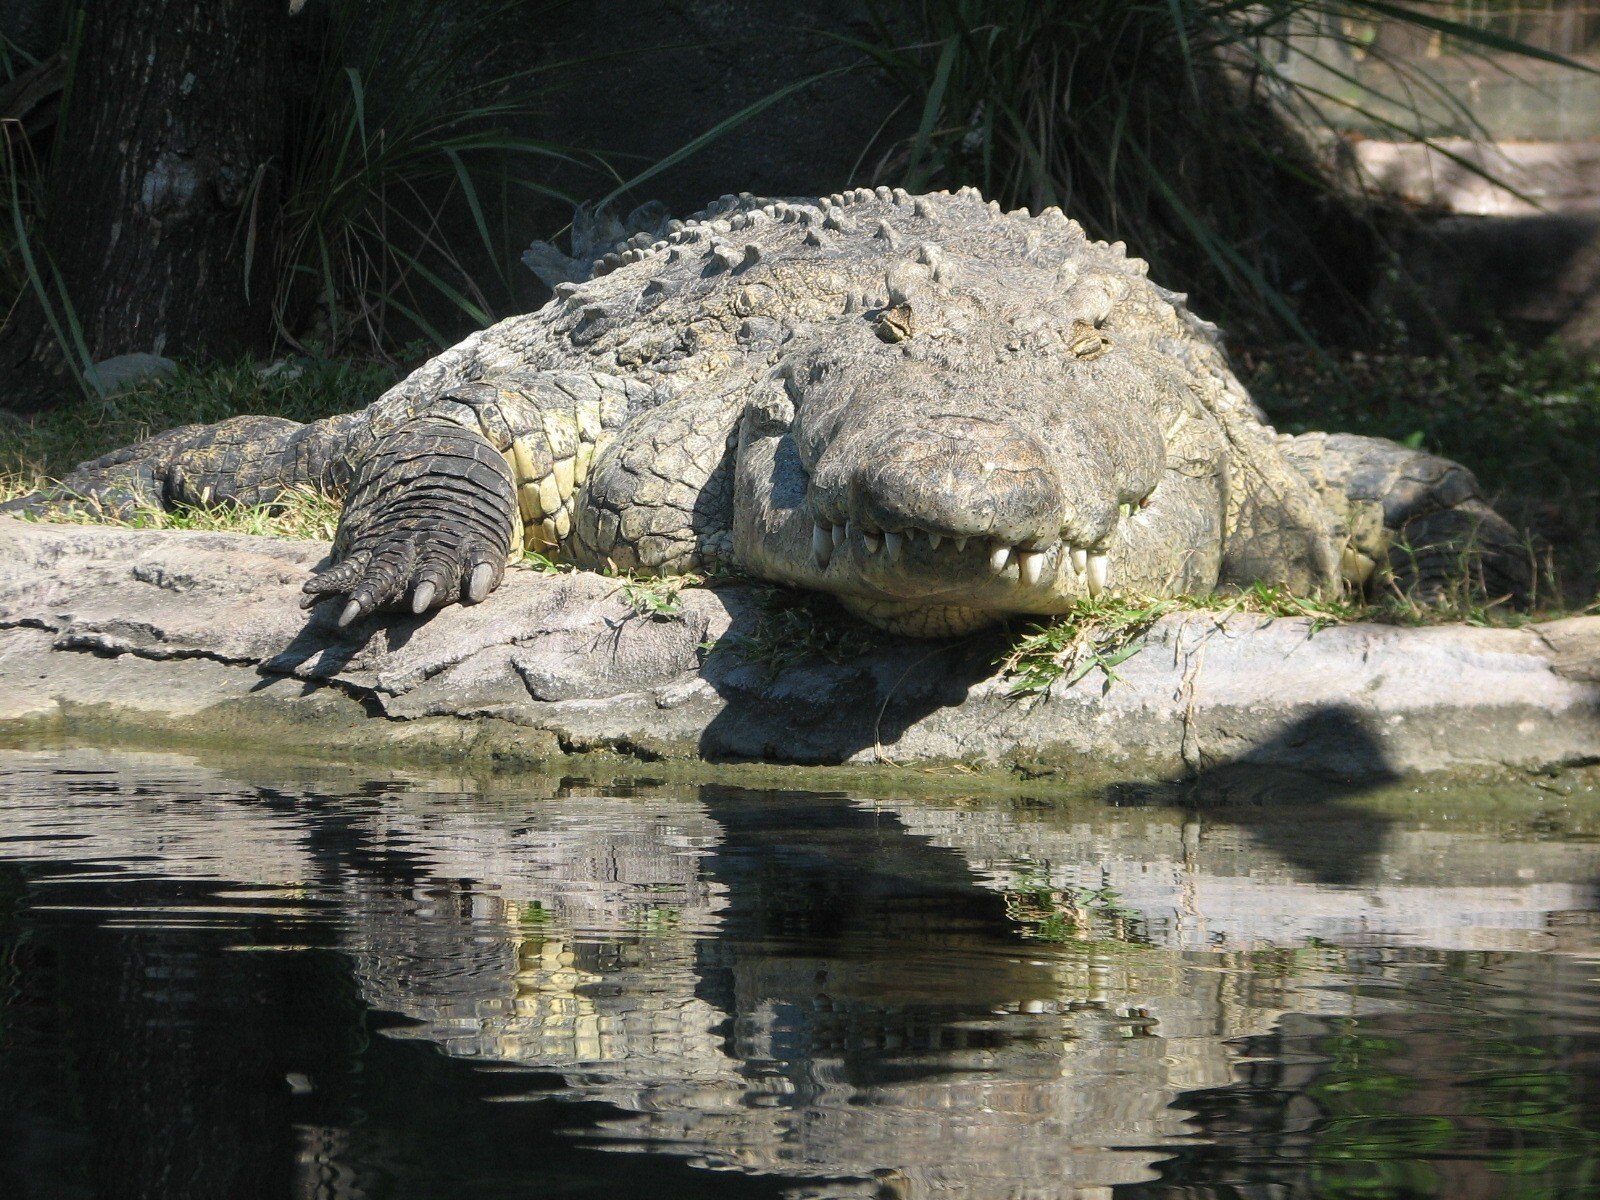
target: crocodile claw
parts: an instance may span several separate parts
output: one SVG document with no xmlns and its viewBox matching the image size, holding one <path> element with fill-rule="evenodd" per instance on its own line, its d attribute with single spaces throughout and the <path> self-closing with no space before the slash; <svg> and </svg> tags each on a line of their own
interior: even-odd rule
<svg viewBox="0 0 1600 1200">
<path fill-rule="evenodd" d="M 335 545 L 341 561 L 304 583 L 304 607 L 341 595 L 347 600 L 336 622 L 342 628 L 382 608 L 402 608 L 419 615 L 449 602 L 477 603 L 486 598 L 502 578 L 514 525 L 515 498 L 505 461 L 482 437 L 442 422 L 417 422 L 390 435 L 376 448 L 352 486 Z"/>
</svg>

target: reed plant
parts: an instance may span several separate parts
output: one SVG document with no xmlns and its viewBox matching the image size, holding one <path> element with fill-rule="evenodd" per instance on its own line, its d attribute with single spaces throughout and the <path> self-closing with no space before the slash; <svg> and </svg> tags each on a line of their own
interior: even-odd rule
<svg viewBox="0 0 1600 1200">
<path fill-rule="evenodd" d="M 291 346 L 323 352 L 379 354 L 418 333 L 442 347 L 468 327 L 488 325 L 517 299 L 510 271 L 516 257 L 504 218 L 512 199 L 532 194 L 572 201 L 540 182 L 552 161 L 579 158 L 578 153 L 518 131 L 531 127 L 530 70 L 507 72 L 497 68 L 495 39 L 485 33 L 509 22 L 548 19 L 560 3 L 533 5 L 493 0 L 450 7 L 423 0 L 364 3 L 360 0 L 332 0 L 324 6 L 317 61 L 308 85 L 291 103 L 291 135 L 275 241 L 279 258 L 274 312 L 278 333 Z M 251 213 L 246 252 L 259 243 L 257 214 Z"/>
<path fill-rule="evenodd" d="M 872 37 L 847 39 L 886 74 L 902 97 L 860 166 L 876 182 L 898 183 L 912 190 L 973 184 L 1008 207 L 1061 205 L 1099 237 L 1126 240 L 1164 282 L 1200 292 L 1210 313 L 1269 335 L 1293 334 L 1310 343 L 1306 312 L 1359 308 L 1367 281 L 1351 264 L 1379 269 L 1370 196 L 1355 192 L 1332 171 L 1337 129 L 1358 125 L 1385 137 L 1427 143 L 1469 172 L 1484 172 L 1440 141 L 1440 134 L 1481 135 L 1470 106 L 1417 60 L 1386 56 L 1377 24 L 1392 21 L 1447 39 L 1454 53 L 1591 68 L 1458 17 L 1464 6 L 1403 0 L 915 0 L 911 4 L 881 0 Z"/>
</svg>

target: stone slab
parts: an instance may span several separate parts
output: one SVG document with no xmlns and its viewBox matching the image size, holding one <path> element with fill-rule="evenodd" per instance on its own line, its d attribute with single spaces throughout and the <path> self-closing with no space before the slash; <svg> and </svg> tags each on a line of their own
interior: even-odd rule
<svg viewBox="0 0 1600 1200">
<path fill-rule="evenodd" d="M 758 760 L 797 763 L 952 763 L 1123 780 L 1175 777 L 1242 762 L 1364 779 L 1437 772 L 1533 772 L 1600 762 L 1600 617 L 1515 629 L 1353 625 L 1316 630 L 1305 620 L 1195 612 L 1162 618 L 1111 680 L 1098 673 L 1041 699 L 1018 699 L 994 665 L 1006 645 L 1001 633 L 942 644 L 879 637 L 870 651 L 842 663 L 809 658 L 780 669 L 749 650 L 772 603 L 766 590 L 738 584 L 683 590 L 676 615 L 663 619 L 637 614 L 619 581 L 587 573 L 547 575 L 517 569 L 485 604 L 334 627 L 335 605 L 302 612 L 299 587 L 328 546 L 239 535 L 0 521 L 0 734 L 101 729 L 321 750 L 534 760 L 571 752 L 613 751 L 649 759 Z"/>
</svg>

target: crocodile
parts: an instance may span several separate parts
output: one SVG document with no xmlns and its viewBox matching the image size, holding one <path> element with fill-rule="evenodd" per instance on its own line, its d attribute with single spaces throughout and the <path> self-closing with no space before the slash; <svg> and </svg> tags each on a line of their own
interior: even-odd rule
<svg viewBox="0 0 1600 1200">
<path fill-rule="evenodd" d="M 923 195 L 879 187 L 802 200 L 733 196 L 618 243 L 538 310 L 492 324 L 430 360 L 362 410 L 307 424 L 256 415 L 172 430 L 90 462 L 22 507 L 88 504 L 116 513 L 143 505 L 270 504 L 307 485 L 345 496 L 330 563 L 305 583 L 305 604 L 343 598 L 340 625 L 392 607 L 422 613 L 450 602 L 482 602 L 525 549 L 589 569 L 663 576 L 719 569 L 831 594 L 870 623 L 911 636 L 953 636 L 1012 614 L 1056 614 L 1108 591 L 1165 597 L 1269 584 L 1306 596 L 1393 585 L 1427 597 L 1465 584 L 1495 595 L 1521 596 L 1530 585 L 1527 558 L 1466 467 L 1389 441 L 1352 435 L 1276 433 L 1231 370 L 1219 335 L 1118 242 L 1098 242 L 1058 209 L 1007 212 L 972 189 Z"/>
</svg>

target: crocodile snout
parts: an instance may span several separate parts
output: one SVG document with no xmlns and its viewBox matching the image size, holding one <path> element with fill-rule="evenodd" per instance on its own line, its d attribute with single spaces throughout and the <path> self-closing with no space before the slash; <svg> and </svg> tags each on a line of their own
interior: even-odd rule
<svg viewBox="0 0 1600 1200">
<path fill-rule="evenodd" d="M 847 514 L 866 530 L 917 531 L 954 539 L 981 538 L 1008 545 L 1044 545 L 1058 540 L 1064 517 L 1064 498 L 1046 451 L 1029 435 L 1005 423 L 978 417 L 949 415 L 930 418 L 910 427 L 887 429 L 867 445 L 850 478 L 845 499 Z"/>
<path fill-rule="evenodd" d="M 951 578 L 965 577 L 967 569 L 998 581 L 1014 561 L 1016 581 L 1029 588 L 1063 576 L 1082 578 L 1089 591 L 1098 593 L 1108 580 L 1108 560 L 1096 537 L 1071 536 L 1087 515 L 1097 529 L 1117 511 L 1106 485 L 1090 470 L 1080 470 L 1069 481 L 1058 462 L 1033 434 L 1002 419 L 947 413 L 889 425 L 848 446 L 850 465 L 844 470 L 824 459 L 813 486 L 813 559 L 825 570 L 844 544 L 858 542 L 869 560 L 881 558 L 886 569 L 898 562 Z"/>
</svg>

